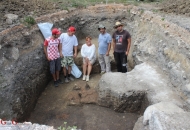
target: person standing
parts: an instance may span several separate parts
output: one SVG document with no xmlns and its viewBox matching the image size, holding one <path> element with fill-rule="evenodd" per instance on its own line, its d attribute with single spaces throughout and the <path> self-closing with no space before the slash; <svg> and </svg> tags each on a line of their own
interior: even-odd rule
<svg viewBox="0 0 190 130">
<path fill-rule="evenodd" d="M 106 32 L 106 29 L 104 25 L 99 25 L 98 29 L 100 32 L 98 39 L 98 58 L 101 68 L 101 74 L 105 73 L 106 72 L 110 72 L 111 68 L 110 70 L 110 59 L 109 54 L 111 47 L 111 36 L 110 34 Z"/>
<path fill-rule="evenodd" d="M 89 81 L 89 77 L 92 69 L 92 65 L 95 63 L 96 59 L 96 50 L 95 45 L 91 43 L 91 40 L 92 38 L 88 36 L 87 38 L 86 36 L 86 43 L 82 45 L 81 52 L 81 54 L 83 58 L 83 77 L 82 81 L 83 80 Z"/>
<path fill-rule="evenodd" d="M 116 30 L 113 34 L 112 36 L 113 42 L 114 57 L 116 62 L 117 70 L 119 72 L 126 73 L 127 71 L 127 67 L 125 66 L 127 62 L 127 56 L 128 56 L 131 44 L 131 36 L 128 31 L 124 30 L 123 28 L 123 24 L 119 23 L 121 22 L 116 22 L 114 27 Z M 124 67 L 122 65 L 123 63 Z"/>
<path fill-rule="evenodd" d="M 44 52 L 48 61 L 49 61 L 50 67 L 50 71 L 53 77 L 54 82 L 54 86 L 57 87 L 58 87 L 58 83 L 63 83 L 60 78 L 59 76 L 59 72 L 61 68 L 60 57 L 61 49 L 60 40 L 58 38 L 61 32 L 56 28 L 52 29 L 52 36 L 46 39 L 45 38 L 44 45 Z"/>
<path fill-rule="evenodd" d="M 63 68 L 64 75 L 65 79 L 65 82 L 68 83 L 70 79 L 70 81 L 73 81 L 74 80 L 71 76 L 72 65 L 74 64 L 74 59 L 77 55 L 77 50 L 78 42 L 76 36 L 74 35 L 76 30 L 75 27 L 72 26 L 68 28 L 67 33 L 62 33 L 59 38 L 61 43 L 62 52 L 61 57 L 63 57 L 61 61 L 61 65 Z M 66 68 L 66 67 L 68 67 L 68 73 Z M 74 52 L 73 54 L 73 50 L 74 48 Z"/>
</svg>

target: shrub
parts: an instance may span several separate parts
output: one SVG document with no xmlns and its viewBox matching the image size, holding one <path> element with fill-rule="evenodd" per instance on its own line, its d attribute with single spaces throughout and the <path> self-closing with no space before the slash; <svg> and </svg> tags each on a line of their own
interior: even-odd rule
<svg viewBox="0 0 190 130">
<path fill-rule="evenodd" d="M 31 26 L 35 24 L 36 23 L 34 18 L 31 16 L 27 16 L 24 18 L 24 22 L 27 26 Z"/>
</svg>

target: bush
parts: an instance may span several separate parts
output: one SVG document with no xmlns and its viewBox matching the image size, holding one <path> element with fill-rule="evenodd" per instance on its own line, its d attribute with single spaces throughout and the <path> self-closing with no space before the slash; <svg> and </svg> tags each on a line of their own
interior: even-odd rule
<svg viewBox="0 0 190 130">
<path fill-rule="evenodd" d="M 36 23 L 34 18 L 31 16 L 27 16 L 24 18 L 24 22 L 27 26 L 31 26 L 35 24 Z"/>
<path fill-rule="evenodd" d="M 67 122 L 64 122 L 64 127 L 61 127 L 61 126 L 56 129 L 61 130 L 77 130 L 77 126 L 74 126 L 70 127 L 72 126 L 67 126 Z"/>
</svg>

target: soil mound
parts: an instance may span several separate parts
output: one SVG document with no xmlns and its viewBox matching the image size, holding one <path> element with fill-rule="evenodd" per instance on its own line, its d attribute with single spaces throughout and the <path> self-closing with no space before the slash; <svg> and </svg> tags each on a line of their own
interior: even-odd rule
<svg viewBox="0 0 190 130">
<path fill-rule="evenodd" d="M 61 10 L 61 7 L 62 3 L 56 2 L 49 2 L 45 0 L 5 0 L 0 0 L 0 31 L 1 31 L 7 28 L 16 25 L 14 24 L 18 24 L 24 20 L 21 20 L 27 16 L 31 15 L 34 17 L 38 17 L 41 15 L 52 13 L 56 12 L 57 11 Z M 7 14 L 13 14 L 18 15 L 18 19 L 14 21 L 13 22 L 12 24 L 8 24 L 6 21 L 6 17 L 4 16 Z"/>
<path fill-rule="evenodd" d="M 162 9 L 161 10 L 168 13 L 172 13 L 182 15 L 190 16 L 190 7 L 189 9 L 190 5 L 190 0 L 166 0 L 168 1 L 164 1 L 161 5 Z"/>
</svg>

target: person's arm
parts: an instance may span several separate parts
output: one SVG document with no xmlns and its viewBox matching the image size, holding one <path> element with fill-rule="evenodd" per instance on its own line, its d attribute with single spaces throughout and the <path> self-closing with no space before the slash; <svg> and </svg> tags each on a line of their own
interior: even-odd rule
<svg viewBox="0 0 190 130">
<path fill-rule="evenodd" d="M 129 53 L 130 48 L 131 44 L 131 37 L 127 39 L 128 43 L 128 44 L 126 51 L 127 49 L 126 54 L 127 56 Z"/>
<path fill-rule="evenodd" d="M 62 52 L 63 42 L 64 37 L 63 34 L 61 34 L 58 39 L 59 39 L 60 45 L 59 43 L 59 47 L 60 57 L 63 58 L 64 56 Z"/>
<path fill-rule="evenodd" d="M 87 58 L 85 54 L 85 44 L 83 44 L 81 49 L 81 53 L 82 57 L 85 59 L 86 63 L 88 59 Z"/>
<path fill-rule="evenodd" d="M 44 42 L 44 52 L 48 61 L 50 61 L 50 57 L 49 59 L 47 52 L 48 41 L 46 39 Z"/>
<path fill-rule="evenodd" d="M 81 54 L 84 59 L 86 57 L 85 52 L 85 46 L 84 45 L 86 44 L 83 44 L 81 48 Z"/>
<path fill-rule="evenodd" d="M 58 47 L 59 49 L 60 57 L 62 58 L 63 57 L 62 50 L 62 43 L 59 43 Z"/>
<path fill-rule="evenodd" d="M 96 49 L 94 44 L 93 44 L 91 49 L 91 53 L 89 57 L 89 61 L 90 59 L 91 61 L 94 56 L 96 52 Z"/>
<path fill-rule="evenodd" d="M 111 43 L 109 43 L 108 46 L 107 53 L 106 51 L 106 56 L 108 56 L 111 48 Z"/>
<path fill-rule="evenodd" d="M 115 50 L 115 46 L 116 42 L 115 39 L 112 39 L 112 40 L 113 52 Z"/>
<path fill-rule="evenodd" d="M 77 52 L 78 42 L 76 36 L 74 34 L 75 39 L 74 48 L 74 58 L 77 57 Z"/>
<path fill-rule="evenodd" d="M 107 39 L 108 46 L 106 54 L 106 56 L 108 56 L 111 49 L 111 40 L 112 40 L 110 35 L 108 35 L 108 41 Z"/>
<path fill-rule="evenodd" d="M 74 52 L 74 58 L 77 57 L 77 47 L 79 46 L 74 46 L 74 50 L 75 54 Z"/>
</svg>

